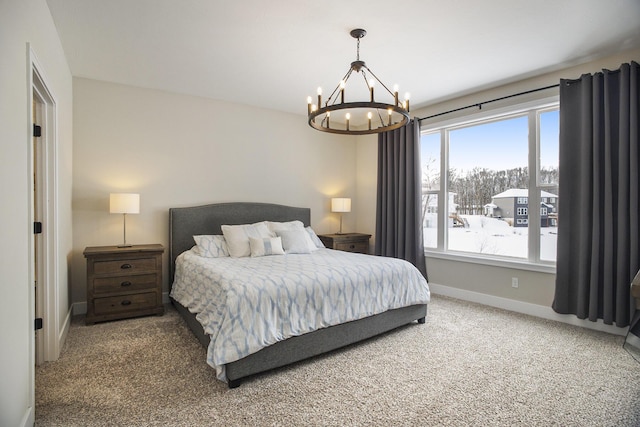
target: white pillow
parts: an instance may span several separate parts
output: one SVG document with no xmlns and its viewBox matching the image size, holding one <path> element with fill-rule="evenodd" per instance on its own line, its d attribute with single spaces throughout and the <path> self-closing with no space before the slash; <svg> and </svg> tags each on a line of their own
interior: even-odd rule
<svg viewBox="0 0 640 427">
<path fill-rule="evenodd" d="M 253 238 L 253 237 L 249 239 L 250 245 L 251 257 L 259 257 L 271 255 L 284 255 L 285 253 L 283 249 L 281 237 Z"/>
<path fill-rule="evenodd" d="M 277 231 L 277 235 L 282 238 L 282 244 L 284 249 L 287 254 L 308 254 L 311 252 L 309 248 L 307 239 L 309 239 L 307 232 L 303 229 L 301 230 L 285 230 Z M 314 245 L 314 250 L 316 249 Z"/>
<path fill-rule="evenodd" d="M 193 236 L 196 246 L 194 250 L 197 254 L 203 257 L 213 258 L 222 257 L 229 257 L 229 251 L 225 239 L 223 235 L 197 235 Z"/>
<path fill-rule="evenodd" d="M 311 239 L 312 243 L 314 243 L 315 247 L 319 249 L 321 248 L 325 248 L 325 246 L 319 238 L 313 229 L 309 226 L 308 225 L 305 229 Z"/>
<path fill-rule="evenodd" d="M 304 230 L 304 224 L 298 220 L 293 221 L 285 222 L 276 222 L 266 221 L 266 223 L 271 232 L 277 235 L 278 231 Z M 308 235 L 305 239 L 309 252 L 317 250 L 318 248 L 311 238 Z"/>
<path fill-rule="evenodd" d="M 235 258 L 242 257 L 247 257 L 251 255 L 250 243 L 249 240 L 251 237 L 256 238 L 276 237 L 267 227 L 264 222 L 259 222 L 261 223 L 237 225 L 222 225 L 221 228 L 227 244 L 230 256 Z"/>
</svg>

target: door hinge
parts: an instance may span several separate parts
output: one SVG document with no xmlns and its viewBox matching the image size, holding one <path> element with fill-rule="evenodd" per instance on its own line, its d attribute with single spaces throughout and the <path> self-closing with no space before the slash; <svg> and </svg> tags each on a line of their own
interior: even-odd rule
<svg viewBox="0 0 640 427">
<path fill-rule="evenodd" d="M 35 330 L 39 330 L 43 328 L 43 319 L 41 318 L 36 318 L 34 324 L 34 328 Z"/>
<path fill-rule="evenodd" d="M 42 222 L 34 222 L 34 234 L 41 234 L 42 232 Z"/>
<path fill-rule="evenodd" d="M 33 137 L 41 137 L 41 126 L 34 124 L 33 125 Z"/>
</svg>

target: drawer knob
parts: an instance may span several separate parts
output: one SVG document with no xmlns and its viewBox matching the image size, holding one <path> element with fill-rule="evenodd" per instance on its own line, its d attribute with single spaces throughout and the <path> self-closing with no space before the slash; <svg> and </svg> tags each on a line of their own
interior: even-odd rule
<svg viewBox="0 0 640 427">
<path fill-rule="evenodd" d="M 131 301 L 129 300 L 123 300 L 121 303 L 121 305 L 126 306 L 131 305 Z"/>
<path fill-rule="evenodd" d="M 128 281 L 125 281 L 121 283 L 122 288 L 123 287 L 127 287 L 132 285 L 132 282 Z"/>
<path fill-rule="evenodd" d="M 355 247 L 354 243 L 353 245 L 352 243 L 350 246 L 350 249 L 354 249 Z"/>
<path fill-rule="evenodd" d="M 124 263 L 126 264 L 122 264 L 120 268 L 123 269 L 131 269 L 132 267 L 132 265 L 128 263 Z"/>
</svg>

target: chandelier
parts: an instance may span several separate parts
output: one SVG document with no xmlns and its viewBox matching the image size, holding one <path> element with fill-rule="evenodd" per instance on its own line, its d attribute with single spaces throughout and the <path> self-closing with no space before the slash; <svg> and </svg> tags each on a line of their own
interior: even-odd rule
<svg viewBox="0 0 640 427">
<path fill-rule="evenodd" d="M 405 125 L 409 120 L 409 94 L 407 93 L 403 102 L 399 102 L 398 95 L 398 85 L 394 86 L 393 93 L 360 59 L 360 39 L 366 35 L 366 31 L 362 29 L 354 29 L 349 33 L 352 37 L 357 39 L 357 59 L 352 62 L 348 71 L 322 106 L 322 90 L 319 86 L 317 93 L 317 105 L 312 103 L 312 96 L 307 97 L 308 111 L 308 122 L 311 127 L 321 131 L 340 134 L 357 135 L 379 133 L 399 128 Z M 363 76 L 364 84 L 361 89 L 361 95 L 368 99 L 367 101 L 345 102 L 345 98 L 351 93 L 358 93 L 355 88 L 347 87 L 347 83 L 354 71 Z M 383 89 L 374 93 L 374 89 L 378 84 Z M 376 100 L 378 96 L 389 101 Z M 366 87 L 366 94 L 362 89 Z"/>
</svg>

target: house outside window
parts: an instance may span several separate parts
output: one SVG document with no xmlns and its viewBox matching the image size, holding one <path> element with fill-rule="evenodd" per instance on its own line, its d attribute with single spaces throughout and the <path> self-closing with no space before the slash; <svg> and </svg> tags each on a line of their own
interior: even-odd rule
<svg viewBox="0 0 640 427">
<path fill-rule="evenodd" d="M 423 218 L 426 251 L 436 253 L 533 263 L 538 264 L 555 263 L 557 235 L 559 106 L 556 98 L 538 102 L 436 123 L 423 124 L 422 130 Z M 438 205 L 437 213 L 426 215 L 437 210 L 428 206 Z M 532 205 L 541 209 L 528 209 Z"/>
</svg>

